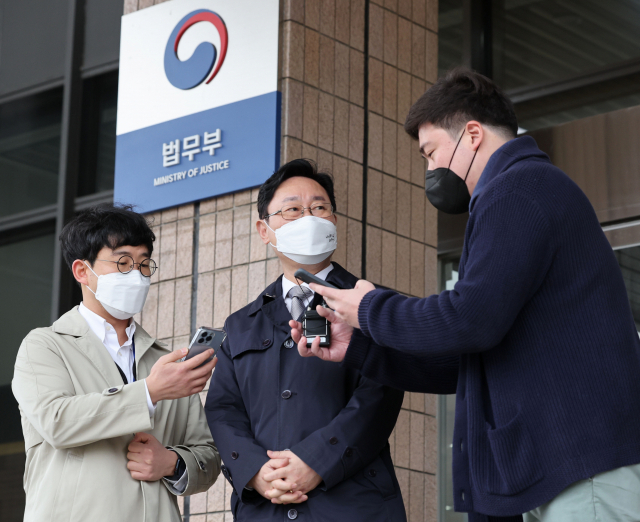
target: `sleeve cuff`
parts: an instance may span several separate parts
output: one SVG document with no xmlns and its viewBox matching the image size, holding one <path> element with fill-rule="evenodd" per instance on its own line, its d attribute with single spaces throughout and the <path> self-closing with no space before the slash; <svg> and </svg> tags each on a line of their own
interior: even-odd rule
<svg viewBox="0 0 640 522">
<path fill-rule="evenodd" d="M 173 477 L 162 477 L 169 491 L 175 495 L 182 495 L 186 490 L 188 483 L 188 472 L 185 464 L 183 460 L 184 471 L 180 477 L 174 480 Z M 179 459 L 183 458 L 174 450 L 170 448 L 170 451 L 173 451 L 177 454 Z"/>
<path fill-rule="evenodd" d="M 242 503 L 247 504 L 257 505 L 267 501 L 264 497 L 261 496 L 258 492 L 251 488 L 246 487 L 242 490 L 242 494 L 240 498 Z"/>
<path fill-rule="evenodd" d="M 147 405 L 149 412 L 150 417 L 153 417 L 155 413 L 156 409 L 156 405 L 153 404 L 149 393 L 146 381 L 146 379 L 143 380 L 145 386 Z"/>
<path fill-rule="evenodd" d="M 234 489 L 240 498 L 244 501 L 250 491 L 245 491 L 247 485 L 269 459 L 270 458 L 266 455 L 262 458 L 252 459 L 250 463 L 246 463 L 243 467 L 238 466 L 235 470 L 235 482 L 233 482 Z M 252 498 L 253 494 L 248 496 Z"/>
<path fill-rule="evenodd" d="M 354 329 L 351 339 L 342 364 L 343 366 L 360 371 L 362 368 L 370 350 L 372 343 L 372 339 L 368 337 L 360 330 Z"/>
<path fill-rule="evenodd" d="M 358 320 L 362 333 L 368 337 L 371 337 L 368 326 L 368 313 L 370 302 L 375 295 L 382 290 L 373 290 L 365 294 L 359 305 L 358 312 Z"/>
</svg>

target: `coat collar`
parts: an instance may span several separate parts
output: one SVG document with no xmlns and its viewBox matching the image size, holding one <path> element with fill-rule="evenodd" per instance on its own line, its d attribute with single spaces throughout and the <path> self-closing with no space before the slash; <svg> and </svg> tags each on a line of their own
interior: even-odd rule
<svg viewBox="0 0 640 522">
<path fill-rule="evenodd" d="M 88 324 L 79 312 L 76 306 L 53 323 L 52 330 L 58 334 L 74 336 L 78 347 L 100 372 L 109 384 L 120 381 L 120 376 L 110 355 L 102 342 L 91 330 Z M 136 350 L 136 362 L 139 362 L 149 348 L 154 345 L 169 352 L 167 345 L 158 341 L 147 333 L 137 322 L 134 338 Z"/>
<path fill-rule="evenodd" d="M 283 331 L 289 332 L 290 330 L 288 323 L 291 319 L 291 315 L 286 307 L 282 294 L 282 274 L 278 279 L 272 283 L 251 303 L 247 306 L 247 316 L 255 316 L 260 310 L 275 325 Z M 336 262 L 332 261 L 334 268 L 329 273 L 326 280 L 341 288 L 353 288 L 358 279 L 347 271 Z"/>
<path fill-rule="evenodd" d="M 471 197 L 469 208 L 472 211 L 477 199 L 484 190 L 487 185 L 500 174 L 512 166 L 516 162 L 527 159 L 536 158 L 543 161 L 550 162 L 549 157 L 543 152 L 538 147 L 535 139 L 530 136 L 523 136 L 513 139 L 505 143 L 492 154 L 484 169 Z"/>
<path fill-rule="evenodd" d="M 286 306 L 282 297 L 282 274 L 277 280 L 270 284 L 253 302 L 248 305 L 247 311 L 247 315 L 251 316 L 255 314 L 264 307 L 277 300 L 281 301 L 286 311 Z M 327 282 L 333 283 L 337 286 L 343 288 L 353 288 L 358 279 L 334 261 L 332 261 L 334 268 L 329 273 L 327 277 Z"/>
</svg>

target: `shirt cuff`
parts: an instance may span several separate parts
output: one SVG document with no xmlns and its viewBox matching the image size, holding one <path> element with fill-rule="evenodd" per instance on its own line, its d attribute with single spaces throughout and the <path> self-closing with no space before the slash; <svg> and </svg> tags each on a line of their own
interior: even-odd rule
<svg viewBox="0 0 640 522">
<path fill-rule="evenodd" d="M 149 412 L 150 417 L 153 417 L 155 413 L 156 407 L 152 402 L 148 389 L 146 379 L 143 381 L 145 385 L 146 396 L 147 400 L 147 404 Z"/>
<path fill-rule="evenodd" d="M 168 488 L 172 493 L 176 495 L 180 495 L 184 493 L 188 484 L 188 472 L 185 468 L 185 470 L 181 477 L 177 480 L 171 480 L 163 476 L 163 478 Z"/>
</svg>

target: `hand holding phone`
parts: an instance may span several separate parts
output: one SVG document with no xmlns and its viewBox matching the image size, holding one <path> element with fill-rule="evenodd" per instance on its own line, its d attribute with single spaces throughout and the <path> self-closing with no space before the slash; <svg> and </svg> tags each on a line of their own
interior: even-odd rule
<svg viewBox="0 0 640 522">
<path fill-rule="evenodd" d="M 321 279 L 305 270 L 301 268 L 294 273 L 294 277 L 308 284 L 313 283 L 330 288 L 337 289 L 342 289 L 338 287 Z"/>
<path fill-rule="evenodd" d="M 331 336 L 330 323 L 323 317 L 318 314 L 316 310 L 307 309 L 301 321 L 304 335 L 307 339 L 307 347 L 311 347 L 312 342 L 316 337 L 320 337 L 320 346 L 325 347 L 331 345 Z M 308 284 L 313 283 L 330 288 L 337 289 L 341 289 L 336 286 L 323 280 L 301 268 L 295 272 L 294 277 Z"/>
<path fill-rule="evenodd" d="M 226 333 L 223 329 L 206 327 L 200 327 L 196 332 L 189 346 L 189 351 L 187 355 L 183 360 L 188 360 L 207 350 L 212 349 L 214 350 L 214 354 L 203 363 L 203 365 L 212 360 L 215 356 L 222 343 L 226 338 Z"/>
<path fill-rule="evenodd" d="M 192 356 L 193 361 L 188 361 L 183 364 L 174 364 L 183 360 L 188 351 L 187 347 L 164 355 L 157 360 L 152 367 L 147 378 L 145 379 L 150 398 L 154 405 L 160 400 L 172 400 L 190 396 L 201 392 L 206 385 L 217 362 L 217 358 L 212 361 L 208 350 Z"/>
</svg>

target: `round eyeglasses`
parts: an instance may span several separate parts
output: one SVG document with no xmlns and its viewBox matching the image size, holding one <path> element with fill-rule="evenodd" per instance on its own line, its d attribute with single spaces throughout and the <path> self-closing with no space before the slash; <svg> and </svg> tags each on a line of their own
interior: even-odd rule
<svg viewBox="0 0 640 522">
<path fill-rule="evenodd" d="M 135 263 L 133 258 L 127 255 L 123 255 L 118 261 L 104 260 L 97 259 L 97 261 L 116 263 L 120 273 L 125 274 L 129 273 L 138 265 L 141 274 L 146 277 L 150 277 L 154 274 L 158 267 L 155 261 L 149 258 L 144 260 L 139 263 Z"/>
<path fill-rule="evenodd" d="M 324 202 L 317 202 L 308 207 L 303 207 L 299 204 L 291 204 L 283 206 L 280 210 L 266 216 L 265 216 L 264 220 L 277 214 L 281 214 L 282 218 L 286 220 L 296 220 L 304 215 L 305 210 L 309 211 L 310 215 L 321 218 L 327 218 L 333 215 L 333 208 L 331 204 Z"/>
</svg>

